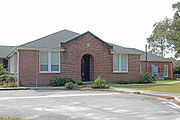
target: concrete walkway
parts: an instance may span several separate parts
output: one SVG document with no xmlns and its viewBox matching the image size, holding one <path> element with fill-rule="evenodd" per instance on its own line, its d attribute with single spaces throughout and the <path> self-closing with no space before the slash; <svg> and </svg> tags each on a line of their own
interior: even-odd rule
<svg viewBox="0 0 180 120">
<path fill-rule="evenodd" d="M 110 87 L 113 89 L 119 91 L 125 92 L 129 92 L 133 93 L 138 92 L 145 94 L 157 96 L 166 97 L 171 97 L 169 96 L 174 97 L 180 98 L 180 94 L 174 93 L 162 92 L 147 90 L 141 90 L 126 88 L 114 87 Z"/>
<path fill-rule="evenodd" d="M 180 81 L 174 81 L 174 82 L 160 83 L 156 83 L 142 84 L 117 84 L 117 86 L 125 86 L 138 85 L 161 85 L 165 84 L 163 85 L 170 84 L 180 83 Z"/>
</svg>

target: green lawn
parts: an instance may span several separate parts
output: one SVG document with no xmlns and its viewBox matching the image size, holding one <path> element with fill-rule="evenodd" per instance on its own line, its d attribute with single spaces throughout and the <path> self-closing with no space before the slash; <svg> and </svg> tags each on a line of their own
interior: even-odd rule
<svg viewBox="0 0 180 120">
<path fill-rule="evenodd" d="M 0 120 L 25 120 L 18 117 L 0 117 Z"/>
<path fill-rule="evenodd" d="M 177 80 L 159 80 L 154 83 L 165 83 L 177 81 L 180 81 L 179 77 Z"/>
<path fill-rule="evenodd" d="M 117 87 L 130 88 L 144 90 L 149 90 L 163 92 L 178 93 L 180 93 L 180 83 L 174 83 L 176 84 L 162 85 L 131 85 L 127 86 L 129 85 L 126 85 L 122 86 L 124 85 L 121 86 L 113 84 L 111 86 Z"/>
</svg>

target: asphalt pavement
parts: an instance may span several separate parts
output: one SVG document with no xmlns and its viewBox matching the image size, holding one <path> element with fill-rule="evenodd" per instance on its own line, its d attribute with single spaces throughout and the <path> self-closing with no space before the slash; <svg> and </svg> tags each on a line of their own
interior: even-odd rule
<svg viewBox="0 0 180 120">
<path fill-rule="evenodd" d="M 12 90 L 10 91 L 0 91 L 0 116 L 16 116 L 21 117 L 27 120 L 161 120 L 159 119 L 168 120 L 180 120 L 180 107 L 172 102 L 168 100 L 146 96 L 142 96 L 134 94 L 125 94 L 113 92 L 103 91 L 81 91 L 77 90 L 73 91 L 61 90 Z"/>
</svg>

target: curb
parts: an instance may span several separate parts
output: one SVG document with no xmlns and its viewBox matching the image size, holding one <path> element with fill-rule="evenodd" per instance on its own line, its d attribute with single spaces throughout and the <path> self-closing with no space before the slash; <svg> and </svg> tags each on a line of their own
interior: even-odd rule
<svg viewBox="0 0 180 120">
<path fill-rule="evenodd" d="M 146 95 L 156 97 L 158 97 L 166 99 L 170 99 L 168 100 L 172 99 L 176 102 L 180 103 L 180 98 L 173 96 L 167 96 L 169 95 L 165 96 L 167 95 L 162 95 L 150 94 L 137 91 L 133 92 L 127 91 L 123 90 L 125 91 L 121 90 L 119 90 L 114 88 L 109 91 L 112 91 L 119 92 L 133 94 Z"/>
<path fill-rule="evenodd" d="M 30 90 L 30 88 L 0 88 L 0 92 L 2 89 L 2 91 L 9 90 Z"/>
<path fill-rule="evenodd" d="M 180 103 L 180 98 L 176 97 L 174 97 L 174 100 Z"/>
</svg>

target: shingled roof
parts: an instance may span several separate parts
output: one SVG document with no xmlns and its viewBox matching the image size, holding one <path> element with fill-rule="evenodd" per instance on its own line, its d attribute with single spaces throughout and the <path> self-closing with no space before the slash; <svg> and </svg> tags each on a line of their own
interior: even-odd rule
<svg viewBox="0 0 180 120">
<path fill-rule="evenodd" d="M 65 43 L 69 41 L 73 40 L 87 33 L 91 33 L 89 32 L 88 32 L 81 34 L 71 31 L 64 29 L 64 30 L 54 33 L 36 40 L 26 43 L 16 47 L 18 49 L 60 49 L 59 46 L 60 43 Z M 123 53 L 130 54 L 139 54 L 141 55 L 140 58 L 141 61 L 145 61 L 145 52 L 134 48 L 128 48 L 117 45 L 103 41 L 105 43 L 111 46 L 113 46 L 113 52 Z M 148 61 L 172 61 L 170 60 L 165 58 L 149 53 L 148 54 Z M 7 45 L 7 50 L 0 50 L 2 55 L 0 55 L 1 56 L 8 56 L 6 55 L 11 52 L 14 47 L 10 46 L 9 49 Z M 98 39 L 102 41 L 101 39 L 97 37 Z M 91 34 L 93 35 L 92 32 Z M 94 36 L 96 37 L 95 34 Z"/>
<path fill-rule="evenodd" d="M 170 59 L 159 56 L 156 55 L 148 52 L 147 55 L 147 61 L 155 61 L 168 62 L 172 62 L 172 60 L 170 60 Z M 142 53 L 140 57 L 140 61 L 146 61 L 146 53 L 144 51 L 133 48 L 131 48 L 132 50 L 141 52 Z"/>
<path fill-rule="evenodd" d="M 0 46 L 0 58 L 6 58 L 9 53 L 16 47 L 14 46 Z"/>
<path fill-rule="evenodd" d="M 57 32 L 41 38 L 27 43 L 23 44 L 19 46 L 16 47 L 19 48 L 29 48 L 34 49 L 32 48 L 37 49 L 59 49 L 59 46 L 60 42 L 63 42 L 71 39 L 79 35 L 80 35 L 80 34 L 67 30 L 64 29 L 64 30 Z"/>
</svg>

